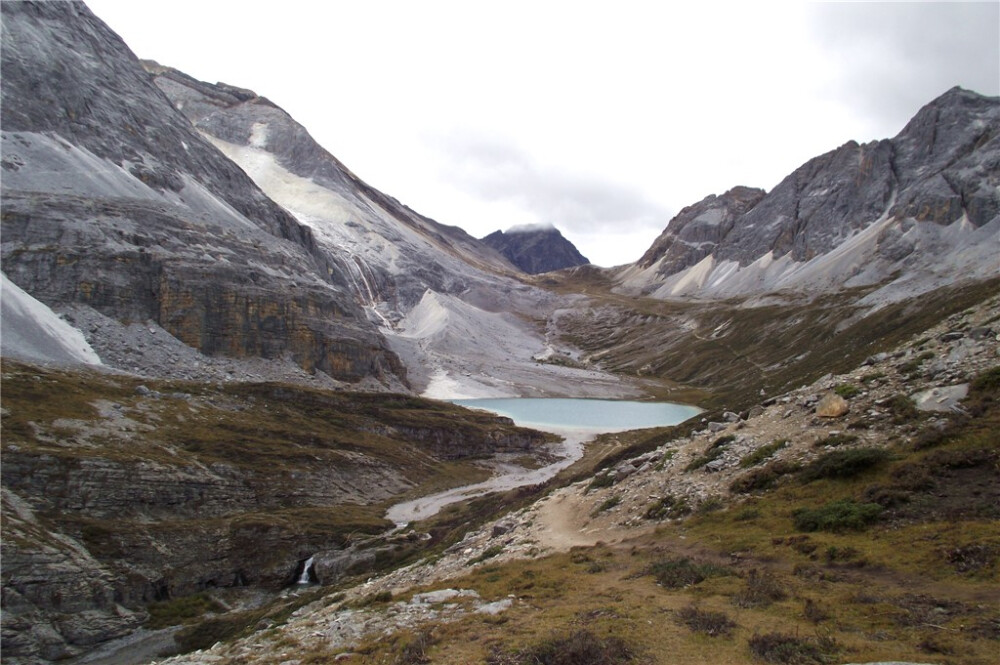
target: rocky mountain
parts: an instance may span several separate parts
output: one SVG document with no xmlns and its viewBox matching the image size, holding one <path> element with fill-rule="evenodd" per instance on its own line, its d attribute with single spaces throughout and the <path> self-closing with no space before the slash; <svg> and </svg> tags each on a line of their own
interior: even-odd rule
<svg viewBox="0 0 1000 665">
<path fill-rule="evenodd" d="M 77 303 L 118 321 L 153 321 L 189 346 L 209 356 L 288 358 L 299 367 L 353 383 L 369 378 L 396 386 L 406 379 L 402 365 L 354 299 L 354 263 L 348 254 L 323 251 L 312 231 L 262 193 L 248 176 L 194 130 L 188 120 L 175 110 L 122 41 L 81 3 L 3 3 L 2 79 L 3 270 L 13 282 L 50 307 Z"/>
<path fill-rule="evenodd" d="M 635 393 L 619 379 L 593 369 L 546 361 L 574 354 L 573 349 L 553 335 L 539 334 L 548 313 L 566 305 L 565 299 L 523 282 L 519 270 L 499 253 L 457 228 L 444 226 L 415 212 L 362 181 L 309 135 L 308 131 L 275 104 L 247 89 L 198 81 L 173 69 L 148 61 L 145 65 L 154 81 L 203 136 L 249 174 L 264 192 L 312 230 L 317 246 L 334 256 L 347 256 L 346 269 L 358 305 L 363 307 L 402 361 L 412 389 L 432 397 L 479 397 L 561 393 L 569 386 L 586 386 L 597 395 Z M 531 236 L 585 261 L 557 232 Z"/>
<path fill-rule="evenodd" d="M 279 107 L 252 91 L 223 84 L 202 83 L 176 70 L 148 61 L 144 63 L 155 83 L 202 134 L 258 182 L 265 193 L 313 231 L 318 243 L 330 252 L 348 255 L 349 277 L 361 304 L 372 309 L 374 321 L 397 320 L 421 299 L 427 288 L 442 294 L 459 293 L 483 283 L 493 284 L 498 276 L 513 274 L 512 266 L 457 227 L 447 227 L 418 214 L 362 181 L 337 159 L 312 139 L 307 130 Z"/>
<path fill-rule="evenodd" d="M 684 295 L 723 297 L 783 291 L 815 294 L 857 287 L 882 287 L 868 298 L 873 302 L 906 298 L 935 288 L 960 276 L 980 279 L 996 275 L 1000 268 L 995 258 L 1000 247 L 1000 197 L 997 187 L 1000 158 L 1000 100 L 955 87 L 923 107 L 896 137 L 860 145 L 853 141 L 805 163 L 769 192 L 739 187 L 681 210 L 636 265 L 625 268 L 618 277 L 623 291 L 662 298 Z"/>
<path fill-rule="evenodd" d="M 506 232 L 498 230 L 481 239 L 483 243 L 499 252 L 517 267 L 529 274 L 538 274 L 591 263 L 581 252 L 554 227 L 542 226 L 513 227 Z"/>
</svg>

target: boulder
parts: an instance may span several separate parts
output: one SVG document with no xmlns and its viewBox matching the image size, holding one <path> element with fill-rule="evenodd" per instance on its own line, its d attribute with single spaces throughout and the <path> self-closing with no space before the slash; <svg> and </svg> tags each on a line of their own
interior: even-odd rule
<svg viewBox="0 0 1000 665">
<path fill-rule="evenodd" d="M 959 402 L 968 395 L 969 383 L 959 385 L 936 387 L 912 395 L 912 399 L 918 410 L 925 411 L 946 412 L 955 410 L 959 406 Z"/>
<path fill-rule="evenodd" d="M 817 416 L 828 418 L 836 418 L 845 415 L 849 410 L 849 406 L 847 400 L 835 393 L 831 392 L 822 397 L 816 405 L 815 412 Z"/>
</svg>

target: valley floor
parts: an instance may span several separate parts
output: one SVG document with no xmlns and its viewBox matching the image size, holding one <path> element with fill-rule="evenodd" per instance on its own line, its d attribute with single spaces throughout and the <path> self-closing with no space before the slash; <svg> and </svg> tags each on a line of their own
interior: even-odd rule
<svg viewBox="0 0 1000 665">
<path fill-rule="evenodd" d="M 598 474 L 583 478 L 471 531 L 445 551 L 352 587 L 322 590 L 283 621 L 247 637 L 165 661 L 174 664 L 302 664 L 341 661 L 355 663 L 528 663 L 548 647 L 570 649 L 586 642 L 591 653 L 617 652 L 621 658 L 580 663 L 817 663 L 898 660 L 943 663 L 990 663 L 1000 647 L 1000 512 L 1000 297 L 956 315 L 891 353 L 879 354 L 857 369 L 766 400 L 744 414 L 716 413 L 682 427 L 607 435 L 595 444 L 611 452 Z M 828 396 L 839 407 L 824 417 L 821 402 Z"/>
</svg>

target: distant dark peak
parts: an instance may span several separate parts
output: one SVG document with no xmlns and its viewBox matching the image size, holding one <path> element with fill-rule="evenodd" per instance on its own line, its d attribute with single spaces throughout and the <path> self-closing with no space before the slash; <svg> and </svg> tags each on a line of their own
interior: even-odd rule
<svg viewBox="0 0 1000 665">
<path fill-rule="evenodd" d="M 497 251 L 517 267 L 528 274 L 538 274 L 587 264 L 591 262 L 579 252 L 576 247 L 554 227 L 540 225 L 527 227 L 515 227 L 505 232 L 498 230 L 482 238 L 482 242 Z"/>
</svg>

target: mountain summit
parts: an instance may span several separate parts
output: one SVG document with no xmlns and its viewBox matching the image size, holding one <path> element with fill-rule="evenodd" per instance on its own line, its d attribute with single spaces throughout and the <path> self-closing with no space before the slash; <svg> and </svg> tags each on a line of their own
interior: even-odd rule
<svg viewBox="0 0 1000 665">
<path fill-rule="evenodd" d="M 587 264 L 591 262 L 579 252 L 576 247 L 559 232 L 555 227 L 539 225 L 511 227 L 506 233 L 498 230 L 481 239 L 483 243 L 499 252 L 517 267 L 529 274 L 537 274 Z"/>
<path fill-rule="evenodd" d="M 853 140 L 800 166 L 769 192 L 739 186 L 720 196 L 711 196 L 680 211 L 638 263 L 621 272 L 624 290 L 664 298 L 674 296 L 728 297 L 782 291 L 814 294 L 856 287 L 882 287 L 873 300 L 896 300 L 931 290 L 957 276 L 984 278 L 997 274 L 995 255 L 1000 227 L 1000 199 L 996 187 L 996 166 L 1000 157 L 1000 99 L 955 87 L 924 106 L 896 137 L 860 144 Z"/>
</svg>

